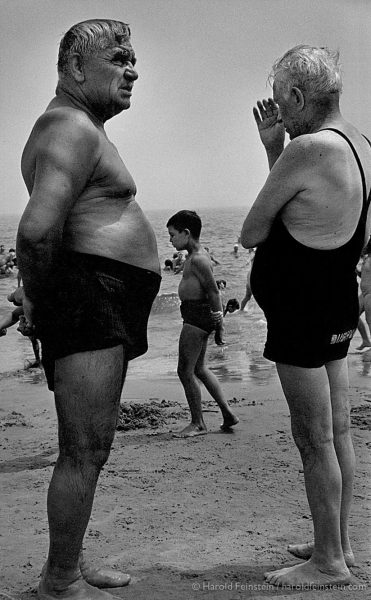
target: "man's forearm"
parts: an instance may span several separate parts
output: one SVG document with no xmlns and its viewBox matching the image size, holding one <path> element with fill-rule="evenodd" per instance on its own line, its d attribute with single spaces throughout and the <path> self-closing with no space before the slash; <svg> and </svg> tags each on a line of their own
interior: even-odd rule
<svg viewBox="0 0 371 600">
<path fill-rule="evenodd" d="M 17 258 L 18 266 L 22 279 L 25 293 L 29 300 L 35 304 L 45 297 L 45 293 L 53 286 L 53 275 L 55 271 L 56 259 L 59 254 L 59 244 L 53 244 L 42 242 L 31 242 L 18 233 L 17 242 Z"/>
<path fill-rule="evenodd" d="M 269 167 L 269 170 L 271 170 L 278 159 L 282 153 L 284 148 L 284 146 L 283 145 L 281 149 L 267 150 L 267 155 Z"/>
</svg>

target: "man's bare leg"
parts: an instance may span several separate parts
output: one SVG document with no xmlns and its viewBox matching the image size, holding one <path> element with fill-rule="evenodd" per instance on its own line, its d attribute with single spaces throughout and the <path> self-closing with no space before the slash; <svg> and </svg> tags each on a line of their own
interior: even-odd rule
<svg viewBox="0 0 371 600">
<path fill-rule="evenodd" d="M 334 442 L 335 449 L 342 476 L 342 488 L 340 522 L 342 547 L 345 561 L 347 566 L 353 566 L 355 561 L 351 547 L 348 533 L 350 509 L 352 503 L 355 468 L 355 457 L 350 428 L 350 406 L 348 392 L 349 387 L 347 361 L 345 360 L 334 361 L 325 366 L 329 379 L 331 399 Z M 313 554 L 314 542 L 309 542 L 305 544 L 293 544 L 288 547 L 289 552 L 300 558 L 307 559 Z"/>
<path fill-rule="evenodd" d="M 276 365 L 284 393 L 289 404 L 293 437 L 302 457 L 307 496 L 313 519 L 315 545 L 311 558 L 305 563 L 265 574 L 266 580 L 273 585 L 331 585 L 348 583 L 351 577 L 350 573 L 345 563 L 342 549 L 340 524 L 342 491 L 342 475 L 335 449 L 334 440 L 329 376 L 327 368 L 307 369 L 280 364 Z"/>
<path fill-rule="evenodd" d="M 206 425 L 203 418 L 201 400 L 201 392 L 200 385 L 195 375 L 195 367 L 203 347 L 204 343 L 207 343 L 208 334 L 202 330 L 189 324 L 184 324 L 179 339 L 178 374 L 180 380 L 183 386 L 191 414 L 191 423 L 181 431 L 174 434 L 174 437 L 193 437 L 206 434 L 207 430 Z"/>
<path fill-rule="evenodd" d="M 39 599 L 48 600 L 60 597 L 89 600 L 113 600 L 111 596 L 87 584 L 82 577 L 79 565 L 79 559 L 83 539 L 90 516 L 98 477 L 101 469 L 108 458 L 115 431 L 118 410 L 126 369 L 126 362 L 122 345 L 108 349 L 71 355 L 56 362 L 55 375 L 55 397 L 59 428 L 59 439 L 60 453 L 53 474 L 48 493 L 48 513 L 50 536 L 49 554 L 46 569 L 39 587 Z"/>
<path fill-rule="evenodd" d="M 355 349 L 360 350 L 364 350 L 362 349 L 367 348 L 371 347 L 371 340 L 369 335 L 367 329 L 366 325 L 361 318 L 359 318 L 357 328 L 361 336 L 362 340 L 362 344 Z"/>
<path fill-rule="evenodd" d="M 221 386 L 217 378 L 205 364 L 205 356 L 207 348 L 208 337 L 202 344 L 202 346 L 200 354 L 195 366 L 195 376 L 202 382 L 209 393 L 219 406 L 223 417 L 223 422 L 221 426 L 221 430 L 227 430 L 239 423 L 239 419 L 233 414 L 227 401 L 224 396 Z"/>
</svg>

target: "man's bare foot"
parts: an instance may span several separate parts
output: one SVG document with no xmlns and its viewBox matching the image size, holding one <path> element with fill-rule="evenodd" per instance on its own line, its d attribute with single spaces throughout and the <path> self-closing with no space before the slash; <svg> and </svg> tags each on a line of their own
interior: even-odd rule
<svg viewBox="0 0 371 600">
<path fill-rule="evenodd" d="M 356 347 L 356 350 L 360 351 L 371 347 L 371 341 L 370 343 L 366 342 L 362 342 L 362 344 L 358 347 Z"/>
<path fill-rule="evenodd" d="M 96 567 L 91 563 L 83 559 L 79 564 L 82 576 L 86 582 L 92 586 L 99 588 L 108 588 L 123 587 L 129 584 L 131 578 L 129 574 L 125 574 L 121 572 L 104 566 L 100 567 Z"/>
<path fill-rule="evenodd" d="M 81 600 L 121 600 L 116 596 L 114 596 L 106 592 L 103 592 L 97 588 L 89 585 L 84 579 L 80 578 L 65 587 L 60 586 L 53 588 L 48 584 L 47 584 L 45 579 L 42 579 L 39 585 L 37 593 L 39 600 L 54 600 L 64 598 L 62 599 Z"/>
<path fill-rule="evenodd" d="M 308 560 L 312 555 L 314 547 L 314 541 L 301 544 L 291 544 L 287 546 L 287 551 L 294 556 L 301 559 Z M 349 567 L 353 566 L 355 563 L 355 559 L 352 550 L 343 552 L 346 565 Z"/>
<path fill-rule="evenodd" d="M 207 431 L 206 427 L 196 425 L 192 423 L 191 424 L 184 428 L 182 431 L 174 433 L 173 436 L 175 438 L 190 438 L 202 435 L 206 435 Z"/>
<path fill-rule="evenodd" d="M 351 581 L 351 574 L 345 564 L 340 563 L 338 567 L 334 566 L 331 568 L 320 567 L 310 559 L 305 563 L 282 569 L 270 572 L 264 574 L 265 580 L 270 584 L 277 586 L 284 586 L 287 588 L 299 586 L 315 589 L 324 586 L 345 585 Z"/>
<path fill-rule="evenodd" d="M 223 423 L 220 425 L 220 429 L 224 431 L 225 431 L 238 424 L 239 422 L 239 418 L 232 414 L 227 417 L 224 417 Z"/>
</svg>

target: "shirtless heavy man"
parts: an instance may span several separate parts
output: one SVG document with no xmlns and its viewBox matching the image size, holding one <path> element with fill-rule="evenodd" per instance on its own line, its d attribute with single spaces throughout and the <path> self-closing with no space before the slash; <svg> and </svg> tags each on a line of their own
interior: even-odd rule
<svg viewBox="0 0 371 600">
<path fill-rule="evenodd" d="M 313 519 L 314 543 L 289 546 L 289 551 L 308 562 L 265 574 L 270 584 L 313 586 L 342 584 L 350 581 L 349 567 L 355 562 L 348 535 L 348 522 L 352 496 L 355 460 L 350 431 L 350 410 L 348 396 L 347 350 L 358 321 L 358 290 L 355 269 L 370 232 L 369 207 L 371 182 L 371 148 L 366 139 L 340 113 L 341 76 L 338 63 L 338 54 L 325 48 L 298 46 L 287 52 L 272 68 L 273 98 L 259 102 L 253 113 L 269 160 L 270 173 L 244 223 L 241 238 L 244 248 L 257 246 L 251 277 L 252 293 L 267 317 L 268 332 L 264 355 L 275 363 L 290 410 L 293 436 L 302 458 L 307 496 Z M 270 260 L 276 249 L 280 248 L 280 261 Z M 292 141 L 284 148 L 285 128 Z"/>
<path fill-rule="evenodd" d="M 55 96 L 35 125 L 23 153 L 22 172 L 30 198 L 18 228 L 17 253 L 25 291 L 23 306 L 26 319 L 24 334 L 37 333 L 42 343 L 43 362 L 50 389 L 54 390 L 58 418 L 60 451 L 48 492 L 48 513 L 50 536 L 49 554 L 39 588 L 39 597 L 46 600 L 57 597 L 102 600 L 112 597 L 96 588 L 127 585 L 131 577 L 122 573 L 89 565 L 82 557 L 83 538 L 90 517 L 95 490 L 100 470 L 108 458 L 114 435 L 120 399 L 128 361 L 146 352 L 148 315 L 160 284 L 160 268 L 155 237 L 151 227 L 135 200 L 136 188 L 114 145 L 107 138 L 104 127 L 106 121 L 130 107 L 133 84 L 137 78 L 134 50 L 131 45 L 129 27 L 121 22 L 98 19 L 77 24 L 66 33 L 60 45 L 58 64 L 59 80 Z"/>
</svg>

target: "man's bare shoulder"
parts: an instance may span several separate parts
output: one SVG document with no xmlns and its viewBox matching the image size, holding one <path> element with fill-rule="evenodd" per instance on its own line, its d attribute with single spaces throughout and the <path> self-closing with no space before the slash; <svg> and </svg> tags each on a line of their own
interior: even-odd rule
<svg viewBox="0 0 371 600">
<path fill-rule="evenodd" d="M 46 110 L 37 120 L 35 124 L 30 137 L 34 139 L 49 137 L 55 138 L 63 135 L 63 139 L 76 140 L 81 139 L 91 144 L 98 143 L 99 139 L 99 135 L 98 128 L 84 111 L 76 109 L 72 107 L 55 105 L 57 106 L 49 106 Z"/>
</svg>

